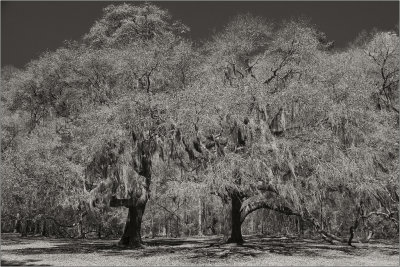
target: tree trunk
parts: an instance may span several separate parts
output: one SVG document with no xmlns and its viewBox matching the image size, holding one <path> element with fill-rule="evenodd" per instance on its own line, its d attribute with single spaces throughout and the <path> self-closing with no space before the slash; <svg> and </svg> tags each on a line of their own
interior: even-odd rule
<svg viewBox="0 0 400 267">
<path fill-rule="evenodd" d="M 47 237 L 48 235 L 46 220 L 45 218 L 43 221 L 43 224 L 41 234 L 42 236 Z"/>
<path fill-rule="evenodd" d="M 176 218 L 176 237 L 180 237 L 181 236 L 180 233 L 180 218 L 178 218 L 180 217 Z"/>
<path fill-rule="evenodd" d="M 217 231 L 216 226 L 218 221 L 216 217 L 214 217 L 212 218 L 212 222 L 211 229 L 212 235 L 216 235 L 217 233 Z"/>
<path fill-rule="evenodd" d="M 159 223 L 159 236 L 164 236 L 165 234 L 166 229 L 164 225 L 162 224 L 162 220 L 160 220 Z M 164 222 L 165 224 L 165 219 Z"/>
<path fill-rule="evenodd" d="M 230 237 L 232 229 L 231 216 L 232 211 L 231 204 L 225 203 L 224 202 L 222 214 L 221 215 L 220 232 L 223 233 L 224 237 L 224 239 L 228 240 L 229 236 Z"/>
<path fill-rule="evenodd" d="M 154 214 L 152 210 L 151 217 L 151 222 L 150 231 L 150 235 L 153 239 L 155 236 L 155 229 L 154 218 Z"/>
<path fill-rule="evenodd" d="M 354 225 L 350 227 L 350 231 L 349 229 L 350 235 L 348 241 L 348 245 L 351 246 L 353 246 L 352 243 L 354 236 L 354 231 L 357 229 L 359 222 L 358 218 L 356 218 Z"/>
<path fill-rule="evenodd" d="M 354 235 L 354 228 L 352 225 L 350 228 L 350 236 L 348 240 L 348 245 L 351 246 L 352 246 L 352 242 Z"/>
<path fill-rule="evenodd" d="M 172 221 L 173 219 L 169 217 L 167 220 L 167 228 L 168 232 L 166 236 L 168 237 L 172 237 L 173 235 L 173 228 Z"/>
<path fill-rule="evenodd" d="M 323 219 L 323 207 L 322 198 L 320 195 L 320 222 L 321 230 L 324 230 Z"/>
<path fill-rule="evenodd" d="M 251 230 L 250 234 L 254 234 L 255 233 L 255 229 L 254 216 L 251 216 L 250 225 L 250 232 Z"/>
<path fill-rule="evenodd" d="M 373 231 L 371 229 L 370 231 L 369 229 L 368 234 L 366 237 L 365 242 L 369 242 L 373 235 Z"/>
<path fill-rule="evenodd" d="M 169 231 L 169 227 L 168 220 L 166 216 L 167 215 L 164 215 L 165 221 L 164 220 L 165 227 L 164 225 L 165 229 L 165 237 L 168 237 Z"/>
<path fill-rule="evenodd" d="M 296 218 L 298 219 L 298 232 L 299 236 L 304 236 L 304 220 L 300 217 Z"/>
<path fill-rule="evenodd" d="M 262 218 L 261 223 L 261 234 L 264 235 L 264 221 Z"/>
<path fill-rule="evenodd" d="M 231 208 L 231 224 L 232 228 L 231 231 L 231 235 L 227 242 L 228 243 L 234 243 L 241 244 L 244 242 L 241 231 L 241 215 L 240 211 L 242 202 L 238 195 L 237 194 L 233 194 L 231 198 L 232 207 Z"/>
<path fill-rule="evenodd" d="M 102 225 L 100 222 L 98 225 L 98 229 L 97 233 L 98 235 L 98 239 L 101 239 L 101 235 Z"/>
<path fill-rule="evenodd" d="M 17 219 L 15 222 L 15 228 L 14 232 L 17 233 L 21 233 L 22 231 L 22 223 L 20 219 Z"/>
<path fill-rule="evenodd" d="M 140 206 L 130 207 L 129 206 L 129 210 L 126 223 L 125 226 L 123 235 L 120 241 L 119 242 L 120 245 L 136 248 L 142 247 L 141 228 L 142 218 L 144 213 L 145 205 L 138 205 Z"/>
<path fill-rule="evenodd" d="M 85 234 L 83 229 L 83 225 L 82 214 L 80 214 L 80 216 L 78 224 L 78 234 L 79 238 L 83 239 L 85 238 Z"/>
<path fill-rule="evenodd" d="M 48 232 L 48 236 L 50 237 L 53 236 L 54 232 L 54 222 L 52 221 L 51 220 L 48 224 L 48 229 L 47 227 Z"/>
<path fill-rule="evenodd" d="M 21 235 L 22 237 L 26 237 L 27 236 L 28 228 L 28 221 L 26 220 L 22 220 L 21 225 Z"/>
<path fill-rule="evenodd" d="M 38 220 L 36 220 L 34 226 L 35 224 L 34 231 L 34 235 L 40 234 L 40 221 Z"/>
<path fill-rule="evenodd" d="M 26 234 L 29 235 L 30 235 L 32 231 L 31 227 L 32 229 L 32 225 L 30 224 L 32 224 L 30 219 L 26 221 Z"/>
<path fill-rule="evenodd" d="M 200 197 L 199 199 L 198 216 L 198 234 L 199 236 L 203 236 L 202 225 L 202 202 Z"/>
</svg>

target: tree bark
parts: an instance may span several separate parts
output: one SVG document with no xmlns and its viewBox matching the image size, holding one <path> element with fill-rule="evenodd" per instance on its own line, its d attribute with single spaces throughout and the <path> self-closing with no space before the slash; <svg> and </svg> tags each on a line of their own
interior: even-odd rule
<svg viewBox="0 0 400 267">
<path fill-rule="evenodd" d="M 180 229 L 180 219 L 178 216 L 176 219 L 176 237 L 180 237 L 181 236 Z"/>
<path fill-rule="evenodd" d="M 133 207 L 129 207 L 129 209 L 127 219 L 124 230 L 124 232 L 120 241 L 119 242 L 120 245 L 126 246 L 134 248 L 138 248 L 142 247 L 141 228 L 142 219 L 144 212 L 145 206 L 144 204 L 142 205 L 135 206 Z"/>
<path fill-rule="evenodd" d="M 15 223 L 15 228 L 14 232 L 17 233 L 22 233 L 22 224 L 21 219 L 17 219 Z"/>
<path fill-rule="evenodd" d="M 264 210 L 262 211 L 261 224 L 261 234 L 264 235 L 264 219 L 265 217 Z"/>
<path fill-rule="evenodd" d="M 79 238 L 83 239 L 85 238 L 85 234 L 83 228 L 83 218 L 82 214 L 79 215 L 78 230 L 78 234 Z"/>
<path fill-rule="evenodd" d="M 101 239 L 103 237 L 101 236 L 102 224 L 100 223 L 99 222 L 97 231 L 98 237 L 98 239 Z"/>
<path fill-rule="evenodd" d="M 365 239 L 365 242 L 369 242 L 372 237 L 374 233 L 373 230 L 369 229 L 371 230 L 368 230 L 368 234 Z"/>
<path fill-rule="evenodd" d="M 203 236 L 202 225 L 202 202 L 200 197 L 199 199 L 198 216 L 198 234 L 199 236 Z"/>
<path fill-rule="evenodd" d="M 354 226 L 353 224 L 350 228 L 350 235 L 348 240 L 348 244 L 349 246 L 353 246 L 352 243 L 354 236 L 354 231 L 357 229 L 359 222 L 358 216 L 355 221 Z"/>
<path fill-rule="evenodd" d="M 152 210 L 151 217 L 151 222 L 150 231 L 150 235 L 153 239 L 155 236 L 155 229 L 154 218 L 154 214 Z"/>
<path fill-rule="evenodd" d="M 36 233 L 37 235 L 41 235 L 42 231 L 41 230 L 41 223 L 42 225 L 41 220 L 37 220 L 37 226 Z"/>
<path fill-rule="evenodd" d="M 231 198 L 232 207 L 231 208 L 231 224 L 232 228 L 231 231 L 231 235 L 227 242 L 228 243 L 234 243 L 241 244 L 244 242 L 241 231 L 241 206 L 242 202 L 240 197 L 236 194 L 233 194 Z"/>
<path fill-rule="evenodd" d="M 26 237 L 27 236 L 27 232 L 28 228 L 27 220 L 22 220 L 21 225 L 21 235 L 22 237 Z"/>
<path fill-rule="evenodd" d="M 354 235 L 354 228 L 352 225 L 350 228 L 350 235 L 348 241 L 348 245 L 351 246 L 352 246 L 352 243 L 351 243 L 353 239 Z"/>
<path fill-rule="evenodd" d="M 299 236 L 303 236 L 304 234 L 304 221 L 301 217 L 297 216 L 298 226 L 298 234 Z"/>
</svg>

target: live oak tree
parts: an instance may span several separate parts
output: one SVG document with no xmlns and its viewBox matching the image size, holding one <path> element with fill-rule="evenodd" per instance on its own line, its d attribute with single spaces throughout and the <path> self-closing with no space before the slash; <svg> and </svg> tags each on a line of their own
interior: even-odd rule
<svg viewBox="0 0 400 267">
<path fill-rule="evenodd" d="M 92 204 L 104 203 L 113 207 L 123 206 L 128 208 L 128 215 L 123 235 L 119 244 L 134 247 L 141 246 L 141 223 L 146 204 L 150 196 L 150 188 L 153 177 L 153 170 L 160 159 L 175 157 L 163 147 L 169 143 L 168 139 L 173 122 L 174 90 L 184 87 L 190 75 L 183 67 L 191 57 L 190 44 L 174 33 L 179 24 L 169 23 L 169 14 L 153 5 L 145 4 L 141 6 L 121 5 L 116 7 L 112 6 L 106 8 L 104 17 L 94 25 L 85 40 L 96 49 L 109 49 L 114 46 L 114 55 L 117 59 L 117 73 L 122 79 L 116 87 L 120 90 L 118 97 L 108 105 L 95 110 L 84 119 L 88 130 L 87 135 L 94 134 L 89 143 L 87 154 L 87 179 L 93 183 L 98 179 L 103 180 L 90 192 L 93 197 Z"/>
<path fill-rule="evenodd" d="M 349 245 L 361 218 L 365 218 L 366 203 L 375 202 L 365 186 L 357 187 L 355 183 L 367 184 L 379 192 L 387 192 L 384 198 L 394 198 L 392 191 L 381 186 L 380 177 L 383 173 L 376 173 L 365 181 L 358 181 L 360 176 L 371 175 L 374 171 L 362 166 L 368 158 L 359 158 L 349 151 L 363 151 L 363 149 L 373 149 L 363 136 L 367 134 L 357 114 L 361 110 L 367 110 L 372 107 L 367 99 L 371 85 L 366 83 L 368 90 L 361 93 L 362 86 L 355 77 L 366 77 L 366 73 L 353 74 L 352 67 L 347 65 L 341 70 L 355 76 L 344 75 L 342 80 L 330 80 L 336 90 L 326 92 L 322 84 L 327 81 L 322 75 L 326 70 L 326 61 L 337 56 L 329 54 L 319 39 L 320 34 L 303 22 L 291 21 L 279 30 L 276 34 L 259 66 L 271 65 L 272 75 L 264 82 L 267 90 L 252 80 L 243 82 L 237 86 L 237 90 L 224 87 L 212 80 L 206 85 L 216 87 L 211 93 L 219 95 L 219 101 L 208 102 L 206 109 L 219 111 L 220 118 L 214 116 L 221 128 L 216 131 L 226 147 L 220 161 L 210 166 L 208 183 L 213 186 L 211 192 L 227 197 L 231 202 L 231 217 L 232 230 L 229 242 L 243 242 L 240 226 L 248 214 L 260 208 L 267 208 L 284 214 L 298 216 L 315 226 L 323 237 L 329 241 L 341 239 L 324 230 L 324 221 L 315 219 L 323 216 L 324 202 L 334 201 L 336 209 L 345 203 L 336 200 L 338 193 L 346 193 L 346 200 L 353 201 L 354 222 L 346 221 L 350 232 Z M 273 154 L 257 154 L 265 139 Z M 349 116 L 355 116 L 357 124 L 348 124 Z M 348 90 L 350 86 L 354 93 L 339 93 L 342 88 Z M 262 132 L 263 138 L 255 137 L 257 131 Z M 347 170 L 342 173 L 333 171 L 332 166 L 338 170 Z M 395 213 L 385 213 L 389 219 Z M 336 68 L 344 65 L 336 62 Z M 202 87 L 203 94 L 209 92 Z M 255 110 L 259 111 L 254 115 L 250 113 Z M 210 118 L 214 117 L 210 114 L 205 113 Z"/>
<path fill-rule="evenodd" d="M 279 70 L 295 61 L 297 55 L 304 56 L 301 52 L 308 43 L 300 45 L 292 41 L 292 47 L 287 51 L 277 46 L 285 42 L 275 43 L 270 40 L 272 35 L 270 24 L 264 22 L 263 26 L 252 28 L 255 32 L 247 36 L 245 31 L 241 34 L 241 27 L 250 27 L 258 20 L 248 17 L 240 17 L 230 24 L 222 34 L 216 36 L 214 40 L 208 44 L 209 49 L 211 58 L 218 58 L 235 59 L 245 56 L 256 58 L 259 63 L 252 71 L 247 80 L 243 74 L 240 82 L 236 84 L 234 88 L 228 88 L 234 84 L 224 81 L 222 85 L 213 75 L 207 75 L 208 82 L 203 87 L 212 86 L 217 89 L 212 91 L 202 88 L 202 92 L 220 96 L 215 100 L 208 101 L 206 106 L 200 107 L 210 111 L 209 112 L 202 110 L 201 114 L 202 128 L 209 129 L 211 124 L 205 126 L 203 121 L 215 119 L 214 126 L 212 130 L 222 141 L 214 140 L 220 148 L 218 152 L 222 160 L 216 166 L 225 163 L 218 169 L 224 173 L 215 173 L 208 171 L 209 176 L 213 177 L 211 184 L 217 183 L 218 192 L 214 193 L 230 199 L 232 211 L 232 232 L 229 241 L 234 242 L 243 242 L 240 227 L 246 215 L 242 207 L 243 200 L 259 193 L 257 186 L 261 178 L 256 175 L 249 175 L 245 177 L 240 173 L 246 169 L 245 164 L 251 164 L 253 160 L 261 155 L 252 153 L 256 147 L 268 145 L 272 147 L 276 146 L 272 133 L 279 134 L 285 130 L 285 115 L 282 106 L 274 107 L 276 111 L 272 114 L 273 110 L 267 106 L 265 99 L 268 95 L 258 76 L 254 75 L 269 53 L 277 53 L 276 62 L 281 57 L 284 63 L 278 64 Z M 262 163 L 267 166 L 266 173 L 271 173 L 272 162 Z M 290 24 L 276 35 L 279 36 L 285 34 L 289 27 L 295 27 Z M 238 38 L 237 42 L 229 42 L 233 37 Z M 214 170 L 215 166 L 210 163 L 209 170 Z M 306 36 L 299 31 L 301 37 Z M 316 46 L 317 41 L 311 42 Z M 217 116 L 209 113 L 215 113 L 216 109 Z M 261 157 L 269 158 L 265 154 Z M 248 22 L 242 24 L 238 22 Z M 289 38 L 288 34 L 284 37 Z"/>
</svg>

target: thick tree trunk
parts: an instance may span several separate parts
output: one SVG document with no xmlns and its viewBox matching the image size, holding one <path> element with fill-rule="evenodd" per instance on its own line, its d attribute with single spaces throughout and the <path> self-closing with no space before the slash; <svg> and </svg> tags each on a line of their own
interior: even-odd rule
<svg viewBox="0 0 400 267">
<path fill-rule="evenodd" d="M 232 228 L 231 223 L 231 216 L 232 210 L 230 202 L 229 204 L 224 202 L 222 213 L 222 220 L 220 224 L 220 232 L 223 233 L 224 237 L 224 239 L 228 240 L 229 236 L 230 238 Z"/>
<path fill-rule="evenodd" d="M 231 235 L 227 242 L 228 243 L 234 243 L 241 244 L 244 242 L 241 231 L 241 213 L 240 211 L 242 202 L 240 198 L 237 194 L 233 194 L 231 198 L 232 207 L 231 208 L 231 224 L 232 228 L 231 231 Z"/>
<path fill-rule="evenodd" d="M 129 210 L 126 223 L 125 226 L 123 235 L 120 241 L 119 242 L 120 245 L 136 248 L 142 247 L 141 228 L 142 218 L 144 213 L 145 205 L 138 205 L 140 206 L 130 207 L 129 206 Z"/>
</svg>

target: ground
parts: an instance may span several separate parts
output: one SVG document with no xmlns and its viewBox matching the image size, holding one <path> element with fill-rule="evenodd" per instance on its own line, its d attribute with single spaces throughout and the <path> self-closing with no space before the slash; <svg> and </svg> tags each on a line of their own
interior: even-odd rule
<svg viewBox="0 0 400 267">
<path fill-rule="evenodd" d="M 146 245 L 144 249 L 135 250 L 119 248 L 116 244 L 118 240 L 88 240 L 41 238 L 36 237 L 22 238 L 15 234 L 2 234 L 1 254 L 1 266 L 8 266 L 12 265 L 47 266 L 55 265 L 68 266 L 155 266 L 182 265 L 187 266 L 191 265 L 266 266 L 285 266 L 296 265 L 319 266 L 323 265 L 336 266 L 350 265 L 355 266 L 399 266 L 399 246 L 397 242 L 375 241 L 368 244 L 356 244 L 355 248 L 347 246 L 327 244 L 320 240 L 315 240 L 279 237 L 245 236 L 246 243 L 242 245 L 226 244 L 222 243 L 221 237 L 206 237 L 178 239 L 174 238 L 145 239 Z"/>
</svg>

